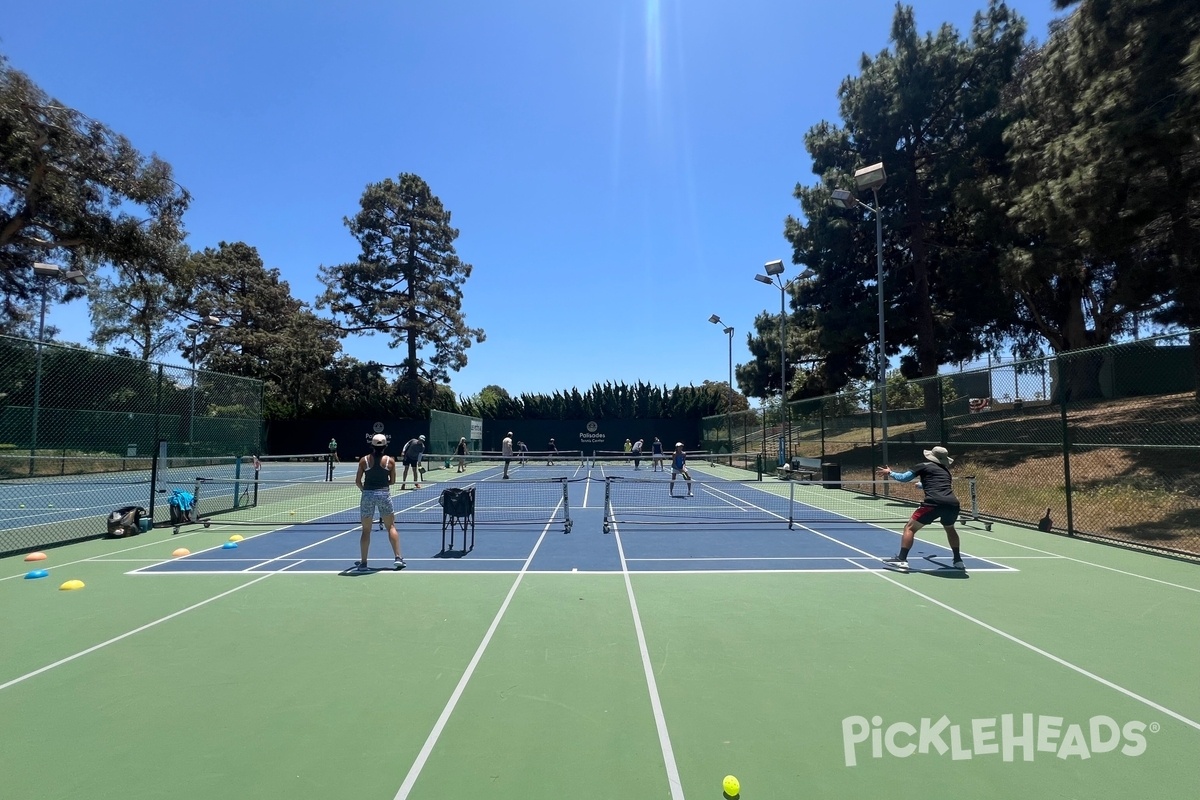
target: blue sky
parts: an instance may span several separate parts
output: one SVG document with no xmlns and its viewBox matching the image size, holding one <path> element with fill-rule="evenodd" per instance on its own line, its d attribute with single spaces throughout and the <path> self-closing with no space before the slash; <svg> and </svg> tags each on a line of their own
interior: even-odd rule
<svg viewBox="0 0 1200 800">
<path fill-rule="evenodd" d="M 513 392 L 547 393 L 606 381 L 674 386 L 728 379 L 728 339 L 708 318 L 715 313 L 734 328 L 733 362 L 749 360 L 745 339 L 757 312 L 778 312 L 779 290 L 753 281 L 765 261 L 782 258 L 794 276 L 783 220 L 797 211 L 792 187 L 814 181 L 802 135 L 821 119 L 837 120 L 837 88 L 862 56 L 884 50 L 895 5 L 887 0 L 691 2 L 680 0 L 440 0 L 436 2 L 124 1 L 44 0 L 6 8 L 0 51 L 51 95 L 108 125 L 169 162 L 194 199 L 185 220 L 192 249 L 245 240 L 288 280 L 294 297 L 312 304 L 321 290 L 316 267 L 354 259 L 359 248 L 343 225 L 367 184 L 408 171 L 423 177 L 452 213 L 458 255 L 475 268 L 464 288 L 466 321 L 488 335 L 450 385 L 461 396 L 495 383 Z M 913 4 L 923 31 L 949 23 L 965 33 L 985 0 L 919 0 Z M 85 307 L 78 303 L 50 310 L 61 340 L 85 342 L 90 328 Z M 344 339 L 344 351 L 362 360 L 400 361 L 381 335 Z M 1042 40 L 1054 13 L 1049 0 L 1018 0 L 1008 3 L 1028 20 L 1030 34 Z"/>
</svg>

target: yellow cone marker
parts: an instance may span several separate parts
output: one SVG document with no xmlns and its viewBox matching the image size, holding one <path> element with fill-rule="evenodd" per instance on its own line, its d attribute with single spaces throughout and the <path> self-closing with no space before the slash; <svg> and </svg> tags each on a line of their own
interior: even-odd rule
<svg viewBox="0 0 1200 800">
<path fill-rule="evenodd" d="M 233 534 L 229 539 L 229 541 L 234 542 L 238 542 L 243 541 L 244 537 L 239 534 Z"/>
<path fill-rule="evenodd" d="M 60 589 L 65 591 L 82 589 L 85 585 L 81 580 L 73 579 L 74 580 L 69 580 L 60 585 Z"/>
</svg>

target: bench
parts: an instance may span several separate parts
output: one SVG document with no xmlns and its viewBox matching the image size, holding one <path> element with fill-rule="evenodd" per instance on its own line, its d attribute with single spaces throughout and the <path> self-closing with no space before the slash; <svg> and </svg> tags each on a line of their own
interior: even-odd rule
<svg viewBox="0 0 1200 800">
<path fill-rule="evenodd" d="M 776 478 L 783 480 L 793 480 L 814 481 L 821 473 L 821 459 L 794 457 L 789 465 L 779 466 L 776 471 Z"/>
</svg>

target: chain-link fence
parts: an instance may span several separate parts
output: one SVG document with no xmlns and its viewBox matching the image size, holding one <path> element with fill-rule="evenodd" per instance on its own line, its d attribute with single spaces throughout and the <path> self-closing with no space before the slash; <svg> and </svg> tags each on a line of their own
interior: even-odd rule
<svg viewBox="0 0 1200 800">
<path fill-rule="evenodd" d="M 766 452 L 769 437 L 776 438 L 783 429 L 779 421 L 779 413 L 777 409 L 773 412 L 753 409 L 702 418 L 700 449 L 712 453 L 723 453 Z"/>
<path fill-rule="evenodd" d="M 836 462 L 846 480 L 870 479 L 881 464 L 905 468 L 923 459 L 923 450 L 944 443 L 955 457 L 955 474 L 976 476 L 981 512 L 984 516 L 1137 546 L 1200 558 L 1200 479 L 1194 463 L 1200 451 L 1199 330 L 1194 332 L 1068 352 L 1042 359 L 1012 362 L 909 382 L 888 380 L 886 424 L 878 388 L 791 403 L 788 448 L 793 456 Z M 764 455 L 773 458 L 774 438 L 745 428 L 741 434 L 747 444 L 761 436 Z M 708 417 L 704 429 L 723 423 L 724 417 Z"/>
<path fill-rule="evenodd" d="M 0 337 L 0 535 L 22 526 L 21 520 L 33 514 L 16 487 L 56 478 L 69 478 L 60 489 L 45 489 L 51 498 L 39 503 L 65 514 L 70 509 L 69 522 L 52 521 L 46 525 L 47 535 L 33 538 L 56 544 L 67 529 L 72 540 L 105 534 L 108 509 L 71 499 L 97 482 L 115 488 L 110 501 L 117 505 L 150 504 L 140 487 L 149 486 L 144 477 L 160 440 L 167 440 L 171 453 L 182 457 L 235 456 L 259 452 L 262 427 L 262 382 L 251 379 L 165 365 L 59 345 L 9 337 Z"/>
</svg>

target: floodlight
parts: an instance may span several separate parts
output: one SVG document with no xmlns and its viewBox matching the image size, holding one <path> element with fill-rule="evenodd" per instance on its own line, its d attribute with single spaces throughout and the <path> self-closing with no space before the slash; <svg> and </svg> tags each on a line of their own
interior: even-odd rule
<svg viewBox="0 0 1200 800">
<path fill-rule="evenodd" d="M 67 271 L 64 277 L 68 281 L 76 285 L 85 285 L 87 282 L 86 276 L 83 271 L 75 269 Z"/>
<path fill-rule="evenodd" d="M 769 285 L 773 285 L 769 277 L 765 275 L 759 274 L 754 275 L 755 280 Z"/>
<path fill-rule="evenodd" d="M 832 190 L 831 198 L 831 202 L 834 206 L 842 208 L 854 208 L 858 203 L 857 198 L 849 191 L 842 189 Z"/>
<path fill-rule="evenodd" d="M 883 186 L 886 182 L 887 177 L 885 172 L 883 163 L 881 162 L 876 164 L 859 169 L 854 173 L 855 184 L 860 191 L 875 190 Z"/>
<path fill-rule="evenodd" d="M 802 281 L 806 281 L 816 276 L 816 272 L 810 268 L 806 268 L 803 272 L 796 276 L 795 280 Z"/>
<path fill-rule="evenodd" d="M 714 314 L 709 317 L 710 323 L 717 324 L 721 324 L 721 321 L 718 315 Z"/>
<path fill-rule="evenodd" d="M 36 275 L 43 277 L 56 277 L 60 275 L 62 270 L 59 266 L 45 263 L 34 263 L 33 268 Z"/>
<path fill-rule="evenodd" d="M 784 265 L 782 260 L 775 260 L 766 263 L 764 266 L 765 271 L 768 276 L 772 276 L 782 274 L 784 271 Z"/>
</svg>

